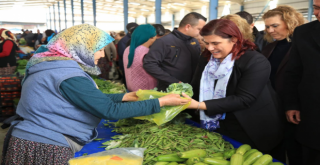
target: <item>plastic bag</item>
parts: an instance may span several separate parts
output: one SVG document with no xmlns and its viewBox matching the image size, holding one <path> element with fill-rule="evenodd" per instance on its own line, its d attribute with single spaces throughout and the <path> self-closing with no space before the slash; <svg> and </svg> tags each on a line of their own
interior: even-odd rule
<svg viewBox="0 0 320 165">
<path fill-rule="evenodd" d="M 189 104 L 178 106 L 164 106 L 160 108 L 160 111 L 161 112 L 146 116 L 134 117 L 134 119 L 148 120 L 153 122 L 157 124 L 158 126 L 168 122 L 170 121 L 177 115 L 184 110 L 189 106 L 191 102 L 187 103 Z M 135 94 L 139 97 L 139 101 L 152 99 L 159 98 L 170 94 L 172 93 L 164 93 L 152 90 L 138 90 Z"/>
<path fill-rule="evenodd" d="M 118 149 L 113 149 L 89 155 L 71 159 L 69 161 L 69 165 L 141 165 L 143 164 L 143 160 L 144 148 L 116 148 Z"/>
</svg>

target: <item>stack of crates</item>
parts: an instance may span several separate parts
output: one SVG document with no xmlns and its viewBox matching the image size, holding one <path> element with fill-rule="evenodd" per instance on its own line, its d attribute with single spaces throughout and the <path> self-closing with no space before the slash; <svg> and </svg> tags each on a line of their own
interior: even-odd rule
<svg viewBox="0 0 320 165">
<path fill-rule="evenodd" d="M 13 100 L 17 98 L 20 98 L 21 94 L 21 79 L 18 78 L 20 77 L 14 76 L 3 76 L 1 77 L 0 78 L 0 90 L 1 100 L 0 98 L 1 105 L 1 109 L 0 116 L 3 117 L 8 117 L 14 115 L 15 113 L 14 103 Z"/>
</svg>

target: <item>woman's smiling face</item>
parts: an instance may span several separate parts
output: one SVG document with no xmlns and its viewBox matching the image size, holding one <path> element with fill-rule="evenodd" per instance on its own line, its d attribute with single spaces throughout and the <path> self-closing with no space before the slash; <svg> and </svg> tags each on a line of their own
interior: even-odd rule
<svg viewBox="0 0 320 165">
<path fill-rule="evenodd" d="M 217 35 L 211 34 L 213 35 L 203 36 L 203 40 L 206 46 L 206 47 L 211 53 L 214 58 L 219 59 L 221 61 L 230 54 L 231 50 L 232 50 L 234 45 L 236 42 L 237 41 L 231 38 L 223 38 Z"/>
</svg>

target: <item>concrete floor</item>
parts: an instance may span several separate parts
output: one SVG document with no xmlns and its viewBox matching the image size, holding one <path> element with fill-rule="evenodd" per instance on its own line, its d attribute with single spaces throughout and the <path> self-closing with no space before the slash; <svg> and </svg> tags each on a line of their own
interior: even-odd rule
<svg viewBox="0 0 320 165">
<path fill-rule="evenodd" d="M 5 136 L 9 128 L 4 129 L 0 128 L 0 158 L 2 154 L 3 145 Z M 1 126 L 3 124 L 1 123 L 0 123 Z"/>
</svg>

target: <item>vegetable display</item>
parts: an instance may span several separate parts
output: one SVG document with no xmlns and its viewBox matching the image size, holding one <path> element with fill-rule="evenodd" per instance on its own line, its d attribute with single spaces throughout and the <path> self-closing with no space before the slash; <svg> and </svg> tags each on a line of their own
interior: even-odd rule
<svg viewBox="0 0 320 165">
<path fill-rule="evenodd" d="M 117 135 L 112 137 L 114 140 L 109 141 L 102 143 L 106 149 L 129 147 L 146 148 L 144 155 L 144 164 L 151 165 L 155 164 L 156 161 L 163 162 L 183 162 L 188 160 L 188 158 L 197 157 L 211 157 L 211 154 L 228 150 L 233 149 L 233 147 L 229 142 L 225 141 L 220 134 L 212 132 L 196 127 L 185 124 L 177 124 L 167 123 L 161 126 L 157 126 L 156 124 L 145 121 L 130 119 L 122 119 L 114 123 L 105 124 L 108 126 L 111 124 L 115 125 L 114 132 L 121 133 L 124 135 Z M 223 153 L 220 157 L 223 158 Z"/>
<path fill-rule="evenodd" d="M 99 89 L 100 90 L 104 93 L 107 94 L 111 94 L 126 93 L 126 89 L 124 85 L 119 83 L 115 83 L 109 80 L 104 80 L 100 79 L 96 76 L 92 76 L 93 79 L 97 85 Z"/>
<path fill-rule="evenodd" d="M 251 149 L 251 146 L 247 144 L 242 145 L 238 148 L 234 148 L 229 142 L 225 141 L 219 133 L 211 132 L 204 129 L 185 124 L 174 120 L 160 126 L 150 122 L 142 120 L 136 120 L 132 119 L 123 119 L 116 122 L 109 122 L 104 125 L 110 127 L 115 126 L 112 131 L 123 134 L 111 137 L 113 140 L 102 143 L 103 147 L 107 150 L 115 148 L 124 148 L 128 147 L 145 148 L 143 165 L 168 165 L 172 164 L 185 165 L 274 165 L 284 165 L 279 162 L 272 162 L 273 158 L 267 154 L 263 154 L 256 149 Z M 181 116 L 186 117 L 182 112 Z M 179 121 L 183 121 L 180 118 Z"/>
</svg>

